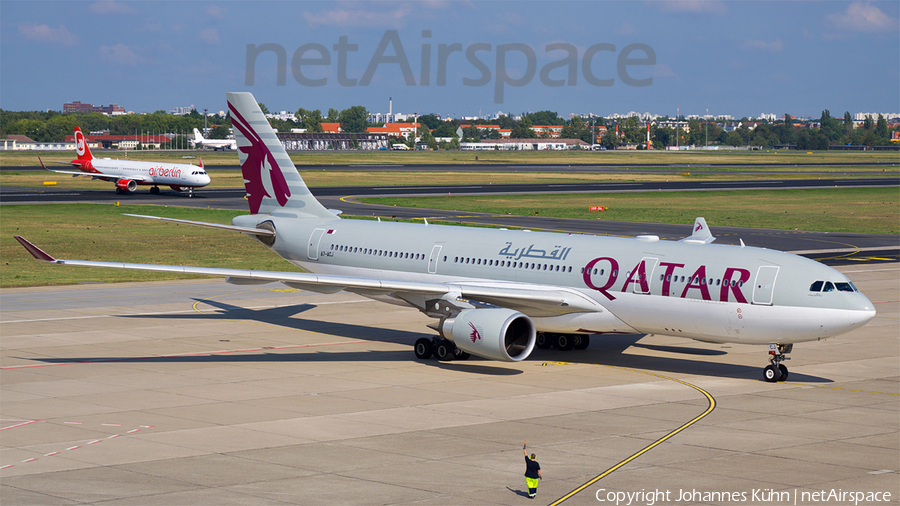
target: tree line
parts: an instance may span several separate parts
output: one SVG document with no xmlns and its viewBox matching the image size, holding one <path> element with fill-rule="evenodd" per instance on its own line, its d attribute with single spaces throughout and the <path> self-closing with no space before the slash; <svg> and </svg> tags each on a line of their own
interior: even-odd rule
<svg viewBox="0 0 900 506">
<path fill-rule="evenodd" d="M 729 131 L 722 127 L 723 121 L 701 121 L 695 118 L 687 121 L 687 128 L 662 127 L 653 122 L 650 128 L 650 139 L 655 150 L 675 145 L 776 146 L 792 146 L 804 150 L 824 150 L 833 145 L 889 145 L 892 129 L 881 115 L 876 118 L 868 117 L 859 128 L 848 111 L 841 117 L 832 117 L 829 110 L 824 110 L 815 127 L 809 129 L 808 124 L 799 125 L 787 113 L 781 120 L 757 122 L 754 129 L 747 118 L 740 120 L 741 126 Z M 478 125 L 494 125 L 511 130 L 510 138 L 526 138 L 548 137 L 548 133 L 538 134 L 531 128 L 536 125 L 553 125 L 562 127 L 560 138 L 578 139 L 592 145 L 603 127 L 607 130 L 598 142 L 610 150 L 620 144 L 633 143 L 642 148 L 646 142 L 646 124 L 636 117 L 613 119 L 575 116 L 567 120 L 551 110 L 521 114 L 519 121 L 504 114 L 495 119 L 470 121 L 454 119 L 445 121 L 434 115 L 418 116 L 417 121 L 428 129 L 419 130 L 421 140 L 436 148 L 457 148 L 460 142 L 498 139 L 502 135 L 495 129 L 478 129 Z M 114 135 L 181 133 L 189 135 L 193 128 L 204 128 L 204 117 L 195 110 L 186 115 L 173 115 L 161 110 L 153 113 L 109 116 L 99 113 L 61 113 L 57 111 L 31 111 L 21 112 L 0 110 L 0 136 L 21 134 L 39 142 L 62 142 L 78 125 L 85 132 L 107 131 Z M 343 133 L 365 132 L 367 127 L 384 125 L 368 123 L 369 111 L 360 105 L 341 110 L 330 108 L 325 115 L 319 110 L 300 109 L 295 113 L 296 121 L 273 118 L 269 122 L 280 132 L 302 127 L 309 132 L 323 132 L 322 123 L 329 122 L 340 123 Z M 206 124 L 212 127 L 209 138 L 227 138 L 231 127 L 230 116 L 226 113 L 224 117 L 216 115 L 206 117 Z M 659 123 L 670 122 L 668 117 L 658 118 Z M 456 133 L 463 124 L 462 139 Z M 269 113 L 264 104 L 259 104 L 264 113 Z M 439 143 L 435 138 L 452 140 Z M 617 125 L 619 137 L 614 136 Z"/>
</svg>

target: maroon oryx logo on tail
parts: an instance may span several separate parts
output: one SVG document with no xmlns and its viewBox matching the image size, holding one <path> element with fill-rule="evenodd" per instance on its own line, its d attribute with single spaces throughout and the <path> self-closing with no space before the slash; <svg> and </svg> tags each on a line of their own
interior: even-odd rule
<svg viewBox="0 0 900 506">
<path fill-rule="evenodd" d="M 250 143 L 250 146 L 243 146 L 238 149 L 248 156 L 241 167 L 250 208 L 252 214 L 258 213 L 263 197 L 275 198 L 280 206 L 284 206 L 291 195 L 290 190 L 282 172 L 271 152 L 259 136 L 233 105 L 229 102 L 233 126 L 239 130 Z"/>
<path fill-rule="evenodd" d="M 477 329 L 474 325 L 474 324 L 470 322 L 469 325 L 472 329 L 472 331 L 470 335 L 470 338 L 474 344 L 477 340 L 482 338 L 482 337 Z"/>
</svg>

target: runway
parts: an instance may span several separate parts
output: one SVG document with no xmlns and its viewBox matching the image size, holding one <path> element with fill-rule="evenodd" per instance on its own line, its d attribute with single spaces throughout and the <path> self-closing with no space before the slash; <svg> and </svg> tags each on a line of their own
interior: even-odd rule
<svg viewBox="0 0 900 506">
<path fill-rule="evenodd" d="M 418 311 L 370 301 L 352 294 L 319 295 L 274 284 L 250 287 L 228 285 L 219 280 L 11 289 L 0 291 L 0 495 L 4 504 L 208 505 L 351 504 L 470 504 L 509 505 L 526 503 L 521 446 L 525 438 L 544 469 L 537 500 L 548 505 L 625 460 L 632 459 L 563 504 L 595 504 L 610 493 L 669 492 L 671 504 L 678 493 L 701 493 L 683 504 L 724 504 L 702 494 L 726 491 L 745 495 L 747 503 L 793 504 L 751 498 L 833 490 L 900 495 L 898 456 L 900 449 L 900 328 L 900 263 L 841 267 L 877 307 L 877 317 L 862 329 L 835 339 L 795 345 L 787 383 L 769 384 L 760 379 L 766 356 L 765 347 L 709 344 L 661 336 L 595 337 L 586 352 L 536 351 L 528 361 L 513 364 L 474 360 L 444 363 L 415 360 L 411 347 L 415 339 L 431 333 Z M 712 412 L 672 436 L 674 431 L 710 409 L 711 401 Z"/>
</svg>

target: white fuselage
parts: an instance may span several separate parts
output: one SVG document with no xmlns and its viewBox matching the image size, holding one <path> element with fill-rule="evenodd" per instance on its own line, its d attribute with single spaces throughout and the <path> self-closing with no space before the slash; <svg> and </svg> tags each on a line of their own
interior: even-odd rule
<svg viewBox="0 0 900 506">
<path fill-rule="evenodd" d="M 791 254 L 759 248 L 548 233 L 351 220 L 300 220 L 267 215 L 252 215 L 235 218 L 235 225 L 254 226 L 263 221 L 272 222 L 278 234 L 272 250 L 296 265 L 314 273 L 412 281 L 510 286 L 526 283 L 551 288 L 565 287 L 593 300 L 600 309 L 596 311 L 532 317 L 537 330 L 547 332 L 585 333 L 651 333 L 691 338 L 704 341 L 755 344 L 800 342 L 835 336 L 866 324 L 874 314 L 874 305 L 855 289 L 810 292 L 815 281 L 827 281 L 853 287 L 842 273 L 820 263 Z"/>
<path fill-rule="evenodd" d="M 102 158 L 93 158 L 90 162 L 90 168 L 81 168 L 87 173 L 98 172 L 108 179 L 113 175 L 120 180 L 131 179 L 142 185 L 163 185 L 190 188 L 207 186 L 210 182 L 210 177 L 203 168 L 190 164 L 178 164 L 158 162 L 149 162 Z"/>
</svg>

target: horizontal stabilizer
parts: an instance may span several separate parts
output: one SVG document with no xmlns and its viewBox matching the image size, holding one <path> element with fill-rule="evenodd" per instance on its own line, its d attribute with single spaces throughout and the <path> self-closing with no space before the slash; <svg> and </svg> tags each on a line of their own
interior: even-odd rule
<svg viewBox="0 0 900 506">
<path fill-rule="evenodd" d="M 275 231 L 266 229 L 210 223 L 159 217 L 145 215 L 141 215 L 122 213 L 126 216 L 162 221 L 171 223 L 182 224 L 240 232 L 260 236 L 275 236 Z"/>
</svg>

